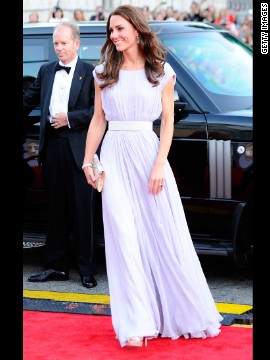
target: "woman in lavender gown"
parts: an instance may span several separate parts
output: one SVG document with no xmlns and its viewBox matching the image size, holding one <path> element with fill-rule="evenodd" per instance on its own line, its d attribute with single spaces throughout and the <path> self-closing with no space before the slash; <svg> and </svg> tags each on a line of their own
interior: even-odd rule
<svg viewBox="0 0 270 360">
<path fill-rule="evenodd" d="M 155 338 L 159 336 L 173 339 L 184 338 L 200 338 L 213 337 L 219 334 L 222 317 L 217 310 L 194 247 L 187 224 L 176 182 L 167 158 L 172 140 L 174 124 L 174 86 L 176 79 L 175 71 L 166 61 L 166 52 L 155 33 L 150 29 L 141 10 L 128 4 L 115 9 L 109 16 L 107 22 L 107 38 L 101 50 L 101 60 L 93 72 L 95 79 L 95 109 L 88 133 L 83 167 L 88 183 L 95 188 L 95 179 L 91 161 L 102 140 L 100 158 L 105 171 L 105 177 L 102 198 L 106 262 L 109 287 L 112 321 L 116 336 L 121 346 L 142 346 L 143 340 Z M 162 114 L 159 140 L 153 129 L 153 122 Z M 105 135 L 107 121 L 108 129 Z"/>
</svg>

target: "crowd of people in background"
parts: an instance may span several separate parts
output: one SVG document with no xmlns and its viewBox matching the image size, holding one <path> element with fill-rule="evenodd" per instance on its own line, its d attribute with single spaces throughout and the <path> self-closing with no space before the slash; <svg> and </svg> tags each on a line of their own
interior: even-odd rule
<svg viewBox="0 0 270 360">
<path fill-rule="evenodd" d="M 250 46 L 253 46 L 253 10 L 250 8 L 245 16 L 240 17 L 228 8 L 221 8 L 218 12 L 215 7 L 216 6 L 204 0 L 199 1 L 192 1 L 189 12 L 184 11 L 182 12 L 171 6 L 163 7 L 164 1 L 159 2 L 155 8 L 151 11 L 148 5 L 143 6 L 142 9 L 148 21 L 149 20 L 180 21 L 198 21 L 200 22 L 217 24 L 222 26 L 231 32 L 234 36 L 239 38 Z M 68 20 L 81 21 L 87 21 L 85 20 L 95 21 L 106 20 L 106 16 L 102 5 L 98 5 L 95 10 L 95 13 L 88 18 L 86 17 L 83 9 L 75 9 L 73 13 L 73 19 L 64 18 L 64 13 L 61 7 L 56 7 L 49 10 L 48 18 L 47 22 L 55 22 Z M 31 13 L 30 14 L 28 23 L 34 23 L 39 22 L 39 15 L 36 11 Z"/>
</svg>

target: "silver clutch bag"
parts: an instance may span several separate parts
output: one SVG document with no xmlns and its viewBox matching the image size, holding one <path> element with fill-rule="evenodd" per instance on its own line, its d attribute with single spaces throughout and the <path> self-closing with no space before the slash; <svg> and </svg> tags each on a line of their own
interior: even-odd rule
<svg viewBox="0 0 270 360">
<path fill-rule="evenodd" d="M 94 173 L 96 180 L 95 184 L 96 182 L 97 191 L 100 192 L 102 191 L 104 182 L 105 172 L 103 167 L 101 163 L 97 154 L 95 154 L 93 159 L 92 161 L 92 165 Z"/>
</svg>

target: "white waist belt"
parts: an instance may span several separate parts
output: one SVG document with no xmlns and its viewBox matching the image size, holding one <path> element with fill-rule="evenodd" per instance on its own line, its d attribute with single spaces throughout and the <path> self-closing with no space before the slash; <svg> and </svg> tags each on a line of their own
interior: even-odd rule
<svg viewBox="0 0 270 360">
<path fill-rule="evenodd" d="M 129 130 L 133 131 L 136 130 L 140 131 L 145 130 L 153 130 L 153 122 L 151 121 L 109 121 L 108 124 L 108 130 Z"/>
</svg>

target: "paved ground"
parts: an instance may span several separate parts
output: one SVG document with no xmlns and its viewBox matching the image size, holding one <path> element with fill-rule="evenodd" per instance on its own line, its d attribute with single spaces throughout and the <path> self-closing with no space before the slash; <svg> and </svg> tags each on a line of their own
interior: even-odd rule
<svg viewBox="0 0 270 360">
<path fill-rule="evenodd" d="M 214 298 L 215 302 L 236 304 L 253 305 L 253 286 L 252 275 L 249 271 L 244 274 L 230 269 L 230 265 L 223 258 L 217 259 L 212 259 L 208 257 L 200 258 L 211 292 Z M 69 281 L 59 282 L 33 283 L 27 282 L 28 276 L 38 273 L 43 270 L 41 263 L 41 248 L 23 249 L 24 258 L 23 273 L 23 290 L 48 291 L 54 291 L 66 293 L 74 293 L 94 295 L 95 294 L 104 295 L 108 295 L 109 293 L 104 255 L 104 249 L 99 249 L 97 253 L 97 261 L 98 265 L 96 271 L 97 287 L 90 289 L 84 288 L 81 284 L 79 276 L 75 267 L 71 266 L 70 273 L 70 277 Z"/>
</svg>

